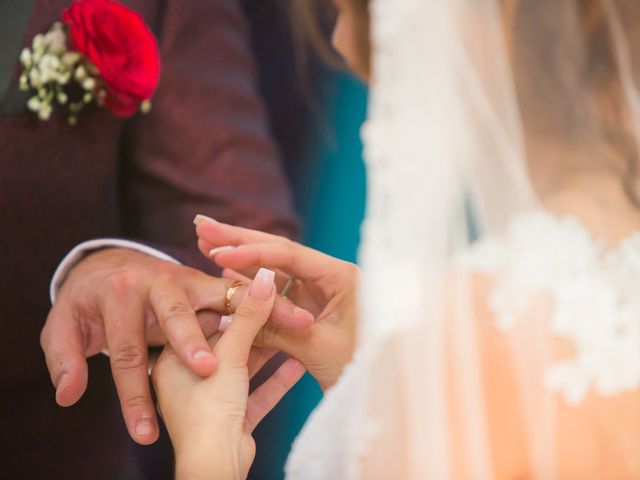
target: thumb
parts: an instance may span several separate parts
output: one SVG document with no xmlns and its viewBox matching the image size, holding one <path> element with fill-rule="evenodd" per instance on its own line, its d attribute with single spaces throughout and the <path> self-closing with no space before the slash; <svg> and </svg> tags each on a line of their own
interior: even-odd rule
<svg viewBox="0 0 640 480">
<path fill-rule="evenodd" d="M 241 302 L 233 316 L 233 321 L 224 334 L 214 349 L 214 353 L 219 360 L 222 368 L 226 368 L 222 364 L 233 367 L 246 366 L 252 345 L 257 334 L 267 321 L 274 306 L 276 294 L 275 281 L 275 272 L 265 269 L 259 269 L 249 289 L 248 293 Z"/>
<path fill-rule="evenodd" d="M 85 356 L 85 351 L 82 333 L 78 324 L 69 316 L 60 314 L 54 306 L 47 320 L 40 336 L 40 341 L 45 357 L 49 373 L 53 384 L 56 389 L 56 400 L 59 405 L 65 407 L 73 405 L 79 400 L 86 390 L 88 378 L 88 368 Z"/>
</svg>

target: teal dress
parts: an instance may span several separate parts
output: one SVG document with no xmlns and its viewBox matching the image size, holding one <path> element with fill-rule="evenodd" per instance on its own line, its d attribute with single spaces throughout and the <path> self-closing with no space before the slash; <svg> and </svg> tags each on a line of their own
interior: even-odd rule
<svg viewBox="0 0 640 480">
<path fill-rule="evenodd" d="M 360 225 L 364 217 L 366 188 L 360 131 L 365 115 L 367 98 L 365 85 L 347 74 L 340 74 L 324 91 L 329 100 L 319 103 L 325 106 L 305 148 L 307 154 L 304 159 L 302 171 L 297 171 L 292 183 L 298 211 L 303 223 L 303 243 L 333 256 L 355 263 L 360 237 Z M 292 443 L 309 414 L 321 399 L 322 393 L 314 379 L 308 373 L 288 394 L 255 431 L 254 435 L 259 446 L 249 478 L 253 480 L 276 480 L 284 477 L 284 465 Z"/>
</svg>

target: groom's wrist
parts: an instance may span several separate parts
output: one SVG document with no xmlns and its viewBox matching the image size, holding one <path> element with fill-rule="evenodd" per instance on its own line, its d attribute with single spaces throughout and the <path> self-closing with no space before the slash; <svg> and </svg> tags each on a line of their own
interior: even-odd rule
<svg viewBox="0 0 640 480">
<path fill-rule="evenodd" d="M 50 295 L 51 303 L 53 304 L 62 285 L 73 268 L 83 260 L 90 254 L 95 251 L 109 248 L 120 248 L 142 253 L 163 260 L 174 263 L 180 263 L 170 256 L 156 249 L 140 243 L 123 239 L 109 238 L 103 238 L 86 241 L 73 248 L 58 265 L 50 283 Z"/>
</svg>

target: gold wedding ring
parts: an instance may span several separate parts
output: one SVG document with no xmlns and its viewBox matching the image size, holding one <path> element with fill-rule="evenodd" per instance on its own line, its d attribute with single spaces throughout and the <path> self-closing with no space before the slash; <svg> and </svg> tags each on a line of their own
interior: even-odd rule
<svg viewBox="0 0 640 480">
<path fill-rule="evenodd" d="M 239 288 L 245 286 L 244 282 L 240 281 L 235 281 L 228 289 L 225 296 L 225 307 L 229 316 L 233 313 L 231 309 L 231 303 L 234 295 Z"/>
</svg>

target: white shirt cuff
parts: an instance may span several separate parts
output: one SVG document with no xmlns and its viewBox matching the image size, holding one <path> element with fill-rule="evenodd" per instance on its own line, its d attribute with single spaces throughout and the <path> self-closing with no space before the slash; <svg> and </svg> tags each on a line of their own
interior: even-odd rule
<svg viewBox="0 0 640 480">
<path fill-rule="evenodd" d="M 106 248 L 126 248 L 140 252 L 162 260 L 178 264 L 179 262 L 172 257 L 154 248 L 136 242 L 119 239 L 97 239 L 84 242 L 78 245 L 68 253 L 58 266 L 52 278 L 50 285 L 50 297 L 52 304 L 54 303 L 57 293 L 69 272 L 81 259 L 89 253 L 94 250 Z"/>
</svg>

